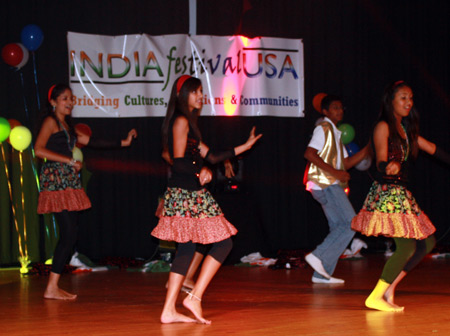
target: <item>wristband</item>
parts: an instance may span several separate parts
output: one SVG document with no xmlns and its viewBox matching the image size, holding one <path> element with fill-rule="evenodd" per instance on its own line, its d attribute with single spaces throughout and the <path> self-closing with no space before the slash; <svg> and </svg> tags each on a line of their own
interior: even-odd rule
<svg viewBox="0 0 450 336">
<path fill-rule="evenodd" d="M 448 165 L 450 165 L 450 154 L 449 154 L 443 150 L 436 146 L 436 150 L 434 154 L 432 155 L 435 157 L 443 162 L 444 162 Z"/>
<path fill-rule="evenodd" d="M 69 163 L 67 163 L 71 166 L 74 166 L 78 161 L 73 158 L 72 157 Z"/>
<path fill-rule="evenodd" d="M 385 174 L 386 172 L 386 168 L 388 164 L 388 162 L 384 161 L 380 161 L 378 164 L 378 169 L 381 173 Z"/>
</svg>

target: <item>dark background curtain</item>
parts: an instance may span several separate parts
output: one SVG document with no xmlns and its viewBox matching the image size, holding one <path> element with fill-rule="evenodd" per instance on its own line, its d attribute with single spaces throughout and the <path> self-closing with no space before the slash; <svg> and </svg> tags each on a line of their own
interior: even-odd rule
<svg viewBox="0 0 450 336">
<path fill-rule="evenodd" d="M 303 154 L 319 114 L 312 107 L 312 99 L 318 92 L 333 93 L 342 96 L 346 109 L 344 121 L 354 126 L 356 133 L 355 141 L 360 147 L 367 143 L 379 109 L 382 91 L 389 82 L 402 79 L 412 86 L 416 105 L 421 114 L 421 135 L 449 151 L 449 61 L 450 57 L 449 34 L 450 2 L 443 0 L 420 1 L 412 0 L 288 0 L 268 1 L 233 0 L 229 1 L 199 0 L 197 4 L 197 35 L 226 35 L 241 34 L 249 37 L 264 36 L 303 39 L 305 78 L 305 118 L 245 117 L 200 117 L 200 127 L 205 142 L 215 148 L 226 148 L 242 143 L 253 125 L 264 135 L 259 144 L 242 158 L 243 186 L 241 193 L 225 193 L 216 188 L 216 196 L 228 218 L 241 231 L 234 239 L 235 246 L 228 262 L 235 262 L 243 255 L 257 251 L 266 256 L 274 256 L 278 249 L 309 249 L 320 243 L 327 231 L 326 220 L 319 206 L 304 189 L 302 181 L 305 164 Z M 149 234 L 158 221 L 154 214 L 159 197 L 165 190 L 167 168 L 160 156 L 160 129 L 163 118 L 126 118 L 122 119 L 76 119 L 89 125 L 94 132 L 105 138 L 125 137 L 129 129 L 136 128 L 140 136 L 130 149 L 103 151 L 84 149 L 86 168 L 91 174 L 86 188 L 94 207 L 81 215 L 78 250 L 95 260 L 108 256 L 151 257 L 159 245 Z M 44 31 L 44 43 L 35 53 L 40 97 L 43 105 L 49 87 L 55 83 L 68 81 L 67 31 L 111 35 L 146 33 L 152 35 L 187 34 L 189 27 L 188 1 L 143 1 L 137 0 L 117 1 L 19 1 L 5 0 L 0 6 L 0 46 L 13 42 L 20 42 L 20 32 L 25 25 L 35 23 Z M 411 188 L 419 203 L 435 224 L 440 247 L 449 244 L 448 224 L 450 219 L 448 208 L 449 167 L 421 153 L 411 177 Z M 30 60 L 22 70 L 23 85 L 19 74 L 2 62 L 0 66 L 0 117 L 16 119 L 33 130 L 38 113 L 31 54 Z M 357 212 L 360 208 L 371 183 L 370 174 L 353 169 L 350 198 Z M 378 248 L 383 239 L 367 239 L 371 247 Z M 27 104 L 28 118 L 24 105 L 24 97 Z"/>
</svg>

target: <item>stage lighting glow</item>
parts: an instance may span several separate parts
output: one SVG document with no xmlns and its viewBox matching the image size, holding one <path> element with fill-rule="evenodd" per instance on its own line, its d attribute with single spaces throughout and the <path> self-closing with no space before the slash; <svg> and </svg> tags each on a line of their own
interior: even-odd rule
<svg viewBox="0 0 450 336">
<path fill-rule="evenodd" d="M 249 44 L 249 39 L 247 37 L 243 36 L 239 36 L 244 47 L 248 47 L 250 43 Z"/>
<path fill-rule="evenodd" d="M 223 97 L 225 97 L 224 104 L 224 109 L 227 116 L 232 116 L 236 114 L 239 104 L 233 104 L 231 101 L 231 96 L 237 92 L 240 92 L 240 89 L 238 87 L 238 76 L 229 76 L 231 77 L 227 77 L 224 79 L 223 92 Z"/>
</svg>

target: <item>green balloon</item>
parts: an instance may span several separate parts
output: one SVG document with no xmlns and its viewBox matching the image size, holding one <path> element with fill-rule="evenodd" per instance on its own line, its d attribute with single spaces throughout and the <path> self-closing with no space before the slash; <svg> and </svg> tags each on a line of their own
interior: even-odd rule
<svg viewBox="0 0 450 336">
<path fill-rule="evenodd" d="M 74 147 L 73 150 L 73 157 L 76 161 L 83 162 L 83 154 L 80 148 L 76 147 Z"/>
<path fill-rule="evenodd" d="M 0 117 L 0 143 L 7 139 L 10 133 L 11 129 L 10 125 L 7 119 Z"/>
<path fill-rule="evenodd" d="M 22 151 L 28 147 L 30 145 L 32 136 L 31 137 L 31 133 L 26 126 L 17 126 L 12 129 L 9 136 L 10 142 L 14 149 L 18 151 Z"/>
<path fill-rule="evenodd" d="M 341 136 L 341 140 L 344 145 L 348 144 L 354 140 L 355 134 L 354 127 L 349 124 L 343 123 L 337 128 L 342 132 Z"/>
</svg>

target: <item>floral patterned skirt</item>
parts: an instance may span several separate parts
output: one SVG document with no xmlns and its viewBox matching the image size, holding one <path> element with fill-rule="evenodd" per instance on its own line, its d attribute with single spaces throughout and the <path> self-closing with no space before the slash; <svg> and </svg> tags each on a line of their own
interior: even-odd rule
<svg viewBox="0 0 450 336">
<path fill-rule="evenodd" d="M 90 201 L 81 185 L 81 180 L 73 167 L 67 164 L 58 162 L 45 162 L 41 168 L 40 181 L 41 190 L 39 195 L 37 212 L 40 214 L 49 213 L 57 213 L 64 210 L 73 211 L 80 211 L 91 207 Z"/>
<path fill-rule="evenodd" d="M 168 188 L 164 195 L 163 199 L 158 207 L 157 214 L 160 218 L 158 225 L 155 227 L 151 234 L 157 238 L 164 240 L 182 243 L 190 241 L 197 243 L 208 244 L 221 241 L 226 239 L 237 233 L 236 228 L 226 220 L 218 204 L 207 189 L 203 189 L 196 191 L 192 191 L 180 188 Z"/>
<path fill-rule="evenodd" d="M 361 210 L 352 220 L 352 229 L 368 236 L 376 236 L 381 235 L 389 237 L 395 237 L 419 239 L 424 239 L 435 232 L 435 228 L 425 213 L 419 207 L 411 192 L 402 186 L 393 184 L 381 184 L 374 182 L 371 187 Z"/>
</svg>

